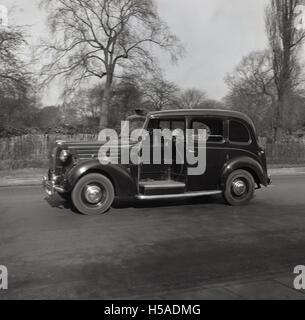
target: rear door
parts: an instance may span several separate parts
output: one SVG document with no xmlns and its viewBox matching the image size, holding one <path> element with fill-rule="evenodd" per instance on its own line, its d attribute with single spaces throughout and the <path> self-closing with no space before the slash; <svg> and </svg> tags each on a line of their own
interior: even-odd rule
<svg viewBox="0 0 305 320">
<path fill-rule="evenodd" d="M 225 138 L 225 122 L 223 118 L 207 117 L 196 117 L 188 117 L 188 128 L 194 130 L 194 135 L 193 135 L 195 142 L 194 150 L 190 150 L 198 157 L 198 129 L 205 129 L 207 133 L 206 152 L 206 159 L 202 159 L 206 161 L 206 169 L 204 173 L 199 175 L 187 175 L 187 191 L 198 191 L 219 190 L 220 186 L 220 178 L 222 169 L 225 162 L 227 153 L 225 147 L 226 143 Z M 188 169 L 196 166 L 187 164 Z"/>
</svg>

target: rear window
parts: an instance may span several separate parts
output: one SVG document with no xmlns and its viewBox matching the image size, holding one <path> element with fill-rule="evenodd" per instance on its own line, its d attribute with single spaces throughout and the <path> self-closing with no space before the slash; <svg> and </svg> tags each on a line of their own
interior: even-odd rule
<svg viewBox="0 0 305 320">
<path fill-rule="evenodd" d="M 231 142 L 242 143 L 249 143 L 250 141 L 250 136 L 248 128 L 242 123 L 237 121 L 232 120 L 230 121 L 229 130 L 229 139 Z"/>
</svg>

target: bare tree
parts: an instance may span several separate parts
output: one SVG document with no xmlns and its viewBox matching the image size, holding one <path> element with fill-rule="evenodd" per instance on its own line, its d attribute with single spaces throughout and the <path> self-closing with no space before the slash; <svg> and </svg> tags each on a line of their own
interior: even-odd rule
<svg viewBox="0 0 305 320">
<path fill-rule="evenodd" d="M 193 88 L 194 89 L 190 89 L 184 90 L 180 96 L 179 100 L 179 104 L 181 108 L 186 109 L 193 109 L 200 108 L 200 107 L 202 104 L 207 98 L 206 93 L 200 90 Z"/>
<path fill-rule="evenodd" d="M 85 125 L 89 126 L 93 129 L 97 129 L 99 124 L 100 112 L 100 106 L 102 102 L 103 94 L 100 85 L 96 84 L 89 88 L 80 88 L 63 103 L 61 109 L 66 123 L 72 125 Z M 115 110 L 115 112 L 111 112 L 109 116 L 109 122 L 108 124 L 110 128 L 117 128 L 121 125 L 121 120 L 126 118 L 129 115 L 134 114 L 135 109 L 141 109 L 142 105 L 142 95 L 136 83 L 136 79 L 129 75 L 129 77 L 124 78 L 119 81 L 115 81 L 112 88 L 110 104 L 111 110 Z"/>
<path fill-rule="evenodd" d="M 34 88 L 34 79 L 28 69 L 28 66 L 24 59 L 23 53 L 27 47 L 25 27 L 12 26 L 6 27 L 0 27 L 0 127 L 3 135 L 17 133 L 19 128 L 23 128 L 35 125 L 36 105 L 38 101 Z"/>
<path fill-rule="evenodd" d="M 6 96 L 13 97 L 18 97 L 24 94 L 29 84 L 29 79 L 30 75 L 26 68 L 25 64 L 19 56 L 21 48 L 26 44 L 25 36 L 21 28 L 17 27 L 10 27 L 6 28 L 1 28 L 0 31 L 0 93 L 2 97 Z"/>
<path fill-rule="evenodd" d="M 300 86 L 300 77 L 297 76 L 300 72 L 300 69 L 298 61 L 298 51 L 305 37 L 305 31 L 297 27 L 296 22 L 297 12 L 298 6 L 303 2 L 300 0 L 271 0 L 266 10 L 266 28 L 272 55 L 272 65 L 274 77 L 274 81 L 276 90 L 276 101 L 274 107 L 275 111 L 274 132 L 274 136 L 275 140 L 280 139 L 283 133 L 283 128 L 284 112 L 287 105 L 287 100 L 292 93 Z"/>
<path fill-rule="evenodd" d="M 268 126 L 272 128 L 273 124 L 272 107 L 276 98 L 276 93 L 272 63 L 272 55 L 270 51 L 266 50 L 262 51 L 253 51 L 247 56 L 243 57 L 241 63 L 236 67 L 232 73 L 228 74 L 225 80 L 229 88 L 229 92 L 225 99 L 226 106 L 232 109 L 246 113 L 253 119 L 260 133 L 263 134 L 269 133 Z"/>
<path fill-rule="evenodd" d="M 226 105 L 233 109 L 247 113 L 255 122 L 260 134 L 264 134 L 274 140 L 279 139 L 276 135 L 275 129 L 278 125 L 277 119 L 275 115 L 277 111 L 278 103 L 278 92 L 275 80 L 276 80 L 273 65 L 273 53 L 268 49 L 263 51 L 253 51 L 247 56 L 243 58 L 241 62 L 232 73 L 228 74 L 225 80 L 229 88 L 229 92 L 225 99 Z M 285 102 L 287 106 L 293 106 L 293 108 L 285 108 L 282 112 L 282 128 L 289 131 L 296 127 L 300 122 L 299 116 L 303 114 L 300 109 L 301 101 L 304 101 L 302 86 L 302 74 L 296 64 L 294 64 L 294 72 L 291 73 L 291 91 L 286 94 Z"/>
<path fill-rule="evenodd" d="M 66 119 L 77 119 L 81 120 L 92 119 L 99 119 L 101 98 L 102 98 L 102 94 L 101 90 L 99 86 L 95 86 L 91 88 L 79 88 L 71 98 L 71 99 L 65 101 L 62 106 L 62 111 Z"/>
<path fill-rule="evenodd" d="M 216 100 L 212 99 L 206 99 L 205 101 L 200 104 L 200 108 L 203 109 L 225 109 L 225 106 L 223 102 L 221 101 Z"/>
<path fill-rule="evenodd" d="M 62 76 L 66 81 L 66 89 L 73 90 L 82 82 L 92 77 L 105 80 L 100 115 L 100 127 L 107 126 L 109 111 L 112 84 L 115 76 L 132 65 L 137 66 L 152 67 L 156 62 L 152 52 L 152 46 L 156 46 L 170 53 L 173 60 L 178 57 L 181 47 L 177 37 L 172 34 L 167 26 L 160 18 L 153 0 L 42 0 L 43 6 L 47 9 L 49 26 L 53 41 L 47 41 L 42 46 L 46 53 L 51 55 L 51 62 L 44 66 L 42 72 L 47 83 L 57 77 Z"/>
<path fill-rule="evenodd" d="M 178 91 L 179 93 L 179 88 L 175 84 L 164 79 L 160 74 L 151 78 L 144 80 L 142 80 L 142 84 L 139 85 L 146 101 L 147 102 L 152 105 L 152 109 L 159 111 L 165 109 L 171 108 L 172 106 L 176 104 L 177 96 Z"/>
<path fill-rule="evenodd" d="M 243 57 L 241 62 L 235 69 L 231 74 L 228 74 L 225 80 L 228 85 L 230 89 L 237 88 L 240 92 L 245 94 L 249 96 L 252 95 L 254 96 L 262 94 L 272 97 L 276 94 L 274 86 L 274 76 L 272 64 L 272 54 L 267 50 L 262 51 L 255 51 L 251 52 L 248 56 Z"/>
</svg>

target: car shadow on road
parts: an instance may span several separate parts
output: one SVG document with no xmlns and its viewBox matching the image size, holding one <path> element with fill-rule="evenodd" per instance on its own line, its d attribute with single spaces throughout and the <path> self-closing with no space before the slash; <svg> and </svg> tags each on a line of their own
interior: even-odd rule
<svg viewBox="0 0 305 320">
<path fill-rule="evenodd" d="M 60 197 L 59 195 L 55 194 L 51 196 L 47 196 L 43 199 L 53 208 L 64 209 L 70 210 L 74 213 L 80 215 L 81 215 L 81 213 L 77 211 L 72 202 L 68 200 L 66 200 Z"/>
<path fill-rule="evenodd" d="M 132 199 L 124 200 L 116 198 L 111 208 L 120 209 L 134 208 L 139 209 L 151 208 L 174 207 L 179 206 L 202 205 L 214 204 L 223 205 L 224 203 L 222 197 L 216 196 L 207 196 L 203 197 L 195 198 L 168 200 L 140 200 Z M 83 215 L 78 212 L 71 201 L 63 199 L 59 195 L 55 194 L 52 196 L 47 196 L 43 199 L 53 208 L 71 210 L 74 214 Z"/>
<path fill-rule="evenodd" d="M 153 200 L 155 201 L 149 200 L 120 200 L 116 199 L 112 206 L 112 207 L 117 209 L 136 208 L 148 208 L 169 207 L 195 205 L 219 204 L 223 205 L 224 201 L 223 201 L 222 197 L 216 196 L 207 196 L 203 197 L 197 198 L 182 199 L 184 198 L 172 200 Z"/>
</svg>

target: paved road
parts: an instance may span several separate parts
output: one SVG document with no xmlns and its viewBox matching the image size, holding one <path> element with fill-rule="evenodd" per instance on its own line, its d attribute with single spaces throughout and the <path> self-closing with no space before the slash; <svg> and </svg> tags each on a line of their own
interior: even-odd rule
<svg viewBox="0 0 305 320">
<path fill-rule="evenodd" d="M 292 283 L 294 265 L 305 265 L 305 175 L 274 177 L 274 186 L 257 192 L 257 196 L 249 206 L 235 208 L 224 205 L 220 198 L 180 201 L 175 203 L 165 202 L 117 203 L 109 213 L 103 216 L 89 217 L 72 212 L 68 205 L 57 198 L 47 200 L 39 187 L 0 188 L 0 265 L 6 265 L 9 270 L 9 291 L 0 291 L 0 298 L 28 299 L 37 298 L 161 298 L 214 298 L 227 299 L 250 298 L 294 298 L 296 292 L 288 288 Z M 253 283 L 252 289 L 244 289 L 242 282 L 264 281 L 264 289 L 259 291 L 255 286 L 258 282 Z M 269 279 L 278 279 L 275 287 Z M 305 297 L 301 292 L 299 296 Z"/>
</svg>

